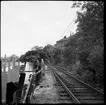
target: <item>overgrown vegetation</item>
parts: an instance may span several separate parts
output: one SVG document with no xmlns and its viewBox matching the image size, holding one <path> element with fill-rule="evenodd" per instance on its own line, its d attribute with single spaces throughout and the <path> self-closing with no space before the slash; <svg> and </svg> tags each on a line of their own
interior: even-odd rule
<svg viewBox="0 0 106 105">
<path fill-rule="evenodd" d="M 33 46 L 33 49 L 29 51 L 28 50 L 25 54 L 21 55 L 19 59 L 17 59 L 21 62 L 26 64 L 26 62 L 32 62 L 32 63 L 36 62 L 37 58 L 39 60 L 41 60 L 42 57 L 47 64 L 47 58 L 49 61 L 50 57 L 50 56 L 48 52 L 44 49 L 42 47 L 36 46 L 38 48 L 34 48 Z"/>
<path fill-rule="evenodd" d="M 95 85 L 97 84 L 100 86 L 98 87 L 103 87 L 104 73 L 104 39 L 104 29 L 103 25 L 104 15 L 104 2 L 102 1 L 77 1 L 79 2 L 74 2 L 72 8 L 78 7 L 82 8 L 80 9 L 82 10 L 77 12 L 77 16 L 76 23 L 78 23 L 78 26 L 77 31 L 74 36 L 70 36 L 69 41 L 64 46 L 64 50 L 60 48 L 56 48 L 54 47 L 55 50 L 51 53 L 53 58 L 54 63 L 55 65 L 62 64 L 66 67 L 69 68 L 70 71 L 75 73 L 75 75 L 79 75 L 80 78 L 87 82 L 91 83 Z M 75 71 L 76 69 L 76 73 Z"/>
<path fill-rule="evenodd" d="M 97 85 L 102 88 L 103 88 L 104 72 L 104 30 L 104 17 L 104 2 L 102 1 L 76 1 L 78 2 L 74 2 L 72 8 L 80 7 L 81 9 L 81 10 L 77 12 L 77 16 L 76 23 L 78 23 L 78 25 L 76 33 L 74 35 L 70 36 L 67 42 L 64 46 L 64 48 L 52 46 L 53 45 L 47 45 L 43 48 L 39 47 L 35 48 L 36 50 L 29 51 L 25 54 L 20 57 L 20 60 L 24 62 L 25 61 L 29 61 L 33 62 L 32 58 L 32 55 L 35 56 L 34 59 L 41 57 L 45 59 L 49 59 L 50 62 L 55 65 L 62 65 L 68 69 L 75 75 L 77 76 L 84 81 L 89 83 L 92 84 L 94 85 L 92 86 L 97 86 Z"/>
</svg>

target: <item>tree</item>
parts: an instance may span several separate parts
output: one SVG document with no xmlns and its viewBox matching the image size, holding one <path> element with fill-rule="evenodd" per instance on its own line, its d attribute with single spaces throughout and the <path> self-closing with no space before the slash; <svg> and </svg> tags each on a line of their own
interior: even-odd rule
<svg viewBox="0 0 106 105">
<path fill-rule="evenodd" d="M 52 45 L 48 44 L 49 45 L 46 45 L 43 49 L 47 54 L 49 57 L 49 61 L 52 62 L 53 62 L 53 56 L 55 49 Z"/>
<path fill-rule="evenodd" d="M 61 49 L 57 48 L 55 48 L 53 55 L 53 60 L 54 58 L 53 62 L 56 66 L 58 63 L 61 63 L 61 58 L 62 52 L 61 54 Z"/>
<path fill-rule="evenodd" d="M 39 50 L 44 48 L 42 46 L 38 47 L 40 46 L 35 46 L 30 49 L 32 50 Z"/>
<path fill-rule="evenodd" d="M 103 83 L 104 75 L 103 77 L 104 73 L 103 70 L 104 72 L 104 58 L 103 60 L 104 56 L 103 48 L 101 46 L 97 45 L 98 46 L 94 46 L 94 47 L 91 51 L 90 55 L 89 56 L 87 59 L 89 63 L 89 65 L 91 69 L 88 70 L 93 70 L 94 78 L 102 83 Z"/>
<path fill-rule="evenodd" d="M 76 23 L 78 23 L 77 32 L 76 34 L 80 36 L 78 43 L 78 44 L 77 48 L 80 61 L 85 69 L 86 70 L 88 70 L 93 73 L 94 78 L 99 80 L 100 79 L 101 81 L 100 77 L 103 77 L 103 68 L 104 70 L 103 63 L 103 58 L 104 40 L 103 42 L 104 36 L 104 26 L 103 28 L 104 22 L 103 23 L 104 19 L 104 2 L 102 1 L 78 1 L 73 3 L 73 7 L 79 7 L 81 8 L 80 11 L 77 12 L 77 16 Z"/>
<path fill-rule="evenodd" d="M 81 31 L 85 33 L 85 32 L 88 34 L 82 34 L 85 35 L 96 35 L 96 37 L 103 37 L 103 29 L 104 29 L 103 25 L 103 21 L 104 13 L 103 14 L 104 8 L 104 2 L 102 1 L 83 1 L 85 2 L 80 2 L 76 3 L 76 1 L 73 5 L 73 7 L 75 7 L 79 5 L 79 8 L 80 6 L 82 11 L 78 12 L 77 13 L 78 18 L 77 18 L 76 22 L 80 23 L 78 25 L 78 29 L 76 30 Z"/>
<path fill-rule="evenodd" d="M 26 62 L 30 62 L 33 63 L 37 61 L 37 59 L 40 60 L 42 59 L 40 58 L 44 59 L 45 62 L 47 58 L 48 59 L 49 59 L 49 55 L 47 53 L 44 49 L 41 49 L 41 47 L 37 47 L 37 49 L 35 50 L 28 51 L 23 55 L 20 56 L 19 61 L 24 62 L 25 62 L 26 65 Z"/>
</svg>

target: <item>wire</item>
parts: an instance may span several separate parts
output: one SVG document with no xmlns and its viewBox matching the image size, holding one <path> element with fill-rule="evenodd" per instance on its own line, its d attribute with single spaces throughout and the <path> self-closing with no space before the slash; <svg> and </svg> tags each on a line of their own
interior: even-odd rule
<svg viewBox="0 0 106 105">
<path fill-rule="evenodd" d="M 63 33 L 61 37 L 63 36 L 66 31 L 72 23 L 76 17 L 76 15 L 71 22 L 69 24 L 66 29 Z"/>
<path fill-rule="evenodd" d="M 75 24 L 75 22 L 71 27 L 71 29 L 70 27 L 68 32 L 67 30 L 67 33 L 72 29 Z"/>
</svg>

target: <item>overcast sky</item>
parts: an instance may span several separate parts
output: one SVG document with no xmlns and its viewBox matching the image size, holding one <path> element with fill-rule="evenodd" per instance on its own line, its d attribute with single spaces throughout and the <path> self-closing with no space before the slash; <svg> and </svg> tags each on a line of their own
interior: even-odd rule
<svg viewBox="0 0 106 105">
<path fill-rule="evenodd" d="M 38 45 L 39 46 L 43 46 L 43 47 L 48 44 L 55 44 L 57 40 L 61 40 L 60 39 L 65 36 L 63 35 L 69 36 L 69 32 L 68 31 L 64 34 L 63 33 L 66 29 L 69 24 L 73 19 L 76 15 L 76 10 L 78 9 L 71 9 L 72 1 L 1 1 L 1 56 L 4 56 L 5 53 L 8 56 L 14 54 L 19 56 L 29 50 L 34 46 Z M 76 26 L 75 24 L 71 30 L 73 32 L 75 32 Z"/>
</svg>

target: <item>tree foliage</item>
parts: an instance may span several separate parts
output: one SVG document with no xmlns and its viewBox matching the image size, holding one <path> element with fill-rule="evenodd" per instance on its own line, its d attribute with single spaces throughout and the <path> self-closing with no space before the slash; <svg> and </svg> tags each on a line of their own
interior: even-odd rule
<svg viewBox="0 0 106 105">
<path fill-rule="evenodd" d="M 77 12 L 77 17 L 76 22 L 78 22 L 77 35 L 76 39 L 78 39 L 77 42 L 77 52 L 80 62 L 85 70 L 85 71 L 88 70 L 93 73 L 93 77 L 94 76 L 96 80 L 102 80 L 104 79 L 100 77 L 103 77 L 103 72 L 104 66 L 103 68 L 104 63 L 103 58 L 103 52 L 104 46 L 103 42 L 104 34 L 104 26 L 103 28 L 104 20 L 104 2 L 102 1 L 80 1 L 73 3 L 73 7 L 80 7 L 81 9 L 82 10 Z M 71 47 L 71 44 L 70 45 Z"/>
<path fill-rule="evenodd" d="M 88 59 L 89 65 L 91 68 L 92 69 L 95 71 L 95 76 L 96 80 L 101 82 L 102 83 L 103 83 L 104 75 L 104 56 L 103 47 L 102 47 L 98 45 L 99 46 L 94 46 L 94 47 L 89 55 L 90 56 L 86 59 Z"/>
<path fill-rule="evenodd" d="M 19 61 L 24 62 L 32 62 L 32 63 L 36 61 L 37 59 L 40 60 L 42 59 L 40 58 L 44 59 L 45 62 L 47 58 L 48 60 L 50 55 L 43 49 L 40 48 L 42 47 L 38 48 L 38 46 L 36 50 L 27 51 L 24 55 L 22 55 L 20 56 Z"/>
<path fill-rule="evenodd" d="M 80 67 L 79 72 L 80 70 L 86 73 L 88 70 L 92 75 L 96 82 L 97 81 L 102 81 L 103 79 L 104 63 L 103 58 L 104 40 L 103 41 L 104 37 L 104 2 L 102 1 L 75 1 L 73 4 L 72 8 L 80 8 L 80 11 L 77 11 L 77 18 L 75 22 L 78 23 L 77 30 L 75 34 L 71 36 L 70 37 L 67 44 L 65 44 L 65 48 L 63 51 L 60 49 L 55 49 L 55 51 L 53 53 L 53 57 L 56 64 L 57 64 L 63 60 L 64 60 L 64 64 L 68 66 L 75 64 L 78 61 L 80 61 L 81 69 Z M 64 58 L 61 60 L 62 56 Z"/>
<path fill-rule="evenodd" d="M 62 50 L 58 48 L 55 48 L 53 56 L 54 62 L 54 64 L 58 64 L 61 63 L 61 60 L 62 56 L 61 58 L 62 54 Z"/>
<path fill-rule="evenodd" d="M 53 46 L 49 44 L 47 45 L 43 48 L 36 46 L 32 48 L 34 50 L 28 52 L 20 57 L 21 61 L 27 61 L 32 60 L 33 56 L 37 58 L 41 58 L 48 59 L 53 63 L 56 65 L 60 63 L 64 63 L 67 67 L 71 65 L 75 65 L 77 61 L 79 61 L 81 66 L 78 72 L 83 72 L 86 74 L 87 72 L 91 72 L 85 76 L 85 78 L 88 77 L 91 79 L 91 75 L 95 81 L 99 81 L 100 85 L 102 82 L 104 77 L 103 73 L 104 69 L 104 52 L 103 54 L 104 46 L 104 6 L 104 2 L 102 1 L 75 1 L 72 7 L 75 8 L 81 8 L 80 11 L 77 12 L 77 18 L 75 22 L 78 23 L 77 30 L 75 34 L 69 37 L 68 41 L 64 46 L 64 48 L 58 47 Z M 29 59 L 27 58 L 28 56 L 29 58 Z"/>
<path fill-rule="evenodd" d="M 42 49 L 48 54 L 49 58 L 49 61 L 52 62 L 53 62 L 53 56 L 55 49 L 52 45 L 49 44 L 47 45 Z"/>
</svg>

